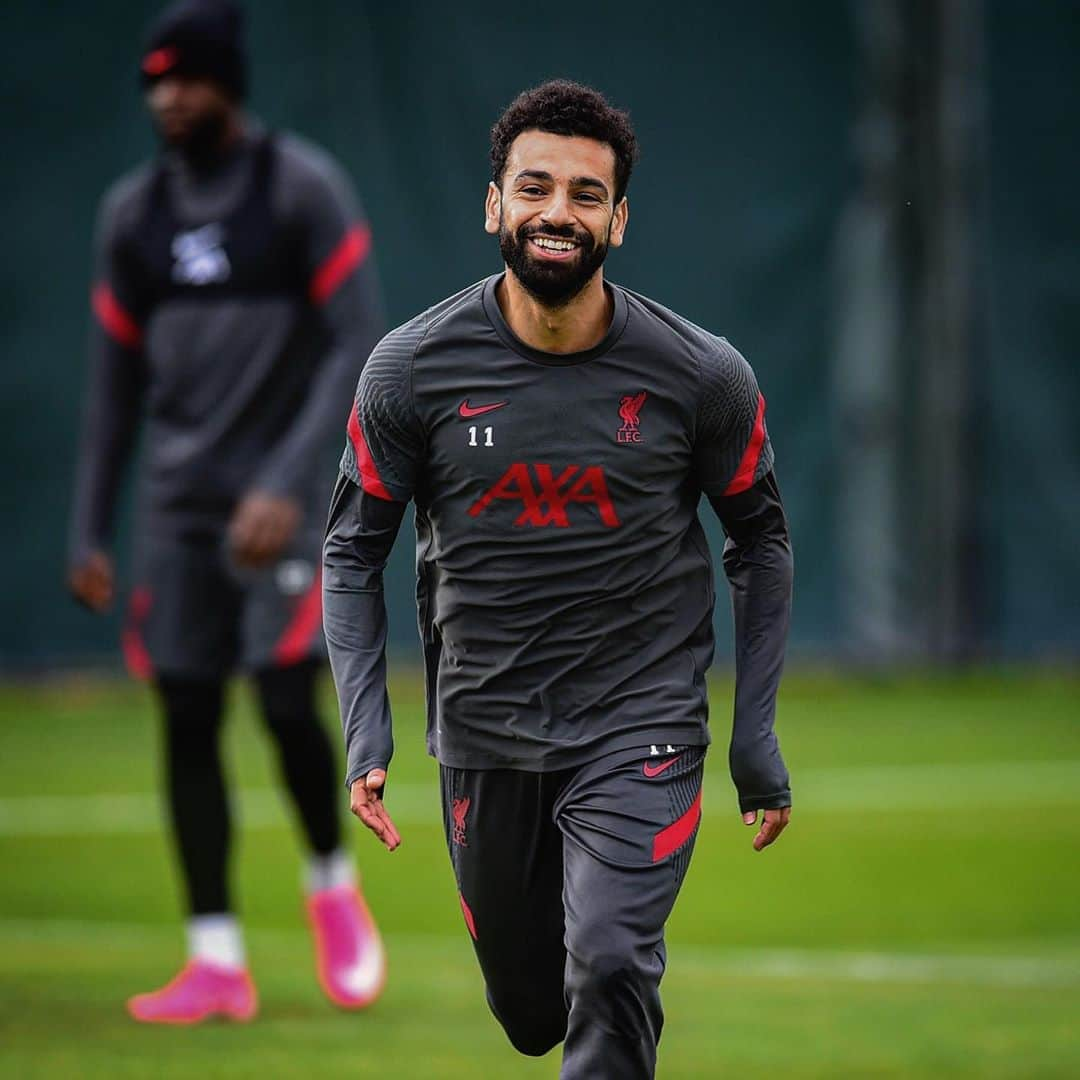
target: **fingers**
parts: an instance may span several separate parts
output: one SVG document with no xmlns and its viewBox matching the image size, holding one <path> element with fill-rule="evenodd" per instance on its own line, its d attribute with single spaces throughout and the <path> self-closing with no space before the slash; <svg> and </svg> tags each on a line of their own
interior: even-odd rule
<svg viewBox="0 0 1080 1080">
<path fill-rule="evenodd" d="M 779 809 L 765 810 L 761 826 L 753 841 L 753 847 L 755 851 L 760 851 L 774 842 L 788 824 L 790 817 L 790 806 Z"/>
<path fill-rule="evenodd" d="M 71 570 L 68 580 L 69 589 L 77 600 L 92 611 L 102 613 L 108 610 L 114 599 L 114 582 L 111 559 L 104 553 L 96 550 L 90 554 L 83 563 Z"/>
<path fill-rule="evenodd" d="M 350 810 L 369 829 L 374 833 L 389 851 L 395 850 L 401 844 L 401 838 L 381 798 L 381 790 L 385 783 L 385 770 L 372 770 L 367 776 L 356 780 L 352 785 Z"/>
<path fill-rule="evenodd" d="M 276 553 L 274 542 L 274 523 L 271 516 L 264 513 L 258 506 L 245 503 L 239 508 L 230 530 L 230 537 L 236 560 L 240 565 L 250 567 L 259 567 L 271 560 Z"/>
<path fill-rule="evenodd" d="M 250 567 L 261 567 L 276 560 L 288 545 L 299 522 L 300 512 L 293 500 L 254 494 L 242 500 L 235 513 L 230 528 L 230 540 L 238 563 Z"/>
</svg>

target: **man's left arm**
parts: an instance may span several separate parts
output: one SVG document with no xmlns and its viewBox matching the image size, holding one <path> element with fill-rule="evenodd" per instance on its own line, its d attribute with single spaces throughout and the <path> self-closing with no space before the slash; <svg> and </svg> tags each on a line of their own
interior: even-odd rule
<svg viewBox="0 0 1080 1080">
<path fill-rule="evenodd" d="M 249 495 L 240 503 L 232 531 L 277 539 L 273 525 L 276 509 L 285 525 L 290 504 L 295 512 L 292 529 L 299 523 L 299 508 L 310 485 L 316 481 L 322 456 L 345 421 L 356 382 L 369 354 L 384 332 L 384 317 L 378 280 L 372 256 L 371 230 L 342 171 L 327 155 L 307 147 L 280 151 L 280 198 L 301 239 L 302 263 L 300 271 L 306 282 L 306 301 L 322 315 L 327 333 L 328 346 L 313 375 L 309 390 L 289 427 L 259 471 Z M 276 554 L 269 543 L 264 554 L 272 559 Z"/>
<path fill-rule="evenodd" d="M 703 361 L 701 393 L 695 435 L 695 454 L 699 480 L 727 536 L 723 560 L 731 591 L 735 628 L 736 674 L 735 710 L 728 760 L 745 824 L 752 825 L 764 811 L 762 825 L 753 841 L 757 851 L 774 841 L 789 820 L 791 801 L 790 782 L 774 730 L 777 693 L 783 668 L 790 617 L 793 574 L 793 560 L 786 518 L 773 471 L 773 453 L 765 423 L 765 402 L 749 363 L 724 340 L 715 354 Z"/>
<path fill-rule="evenodd" d="M 745 824 L 756 824 L 759 810 L 766 813 L 754 845 L 757 851 L 773 841 L 787 822 L 791 800 L 790 782 L 774 730 L 776 699 L 783 668 L 790 617 L 793 575 L 793 559 L 786 518 L 774 474 L 770 472 L 744 492 L 730 496 L 708 497 L 727 535 L 722 561 L 730 584 L 735 628 L 736 674 L 734 721 L 728 759 Z"/>
</svg>

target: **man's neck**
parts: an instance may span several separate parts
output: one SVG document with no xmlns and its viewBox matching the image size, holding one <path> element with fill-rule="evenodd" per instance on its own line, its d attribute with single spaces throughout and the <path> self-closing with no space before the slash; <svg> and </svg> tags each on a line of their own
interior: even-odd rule
<svg viewBox="0 0 1080 1080">
<path fill-rule="evenodd" d="M 585 351 L 600 343 L 608 331 L 613 315 L 613 302 L 604 288 L 602 270 L 598 270 L 583 290 L 566 305 L 555 308 L 544 305 L 529 293 L 508 269 L 496 290 L 496 300 L 509 327 L 519 339 L 532 348 L 557 354 L 568 354 Z"/>
<path fill-rule="evenodd" d="M 238 108 L 229 114 L 227 121 L 216 140 L 211 144 L 201 145 L 197 143 L 191 146 L 178 148 L 179 156 L 192 171 L 198 173 L 207 173 L 215 171 L 230 159 L 243 142 L 247 134 L 247 126 L 242 112 Z"/>
</svg>

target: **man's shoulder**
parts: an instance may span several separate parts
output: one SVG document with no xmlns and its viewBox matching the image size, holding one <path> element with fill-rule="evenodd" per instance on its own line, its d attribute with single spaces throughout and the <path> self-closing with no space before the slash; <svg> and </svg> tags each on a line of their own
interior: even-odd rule
<svg viewBox="0 0 1080 1080">
<path fill-rule="evenodd" d="M 381 362 L 395 364 L 412 364 L 420 350 L 445 344 L 448 338 L 457 337 L 460 322 L 474 323 L 482 313 L 483 279 L 431 306 L 387 333 L 373 350 L 372 359 L 379 358 Z"/>
<path fill-rule="evenodd" d="M 487 278 L 481 280 L 436 303 L 390 333 L 387 337 L 411 342 L 415 353 L 422 347 L 426 351 L 444 346 L 474 331 L 483 320 L 483 291 Z"/>
<path fill-rule="evenodd" d="M 282 167 L 306 178 L 328 182 L 332 180 L 343 171 L 343 167 L 333 155 L 323 147 L 301 135 L 291 131 L 273 132 L 270 136 Z"/>
<path fill-rule="evenodd" d="M 312 210 L 328 200 L 351 208 L 356 200 L 349 175 L 343 165 L 325 148 L 294 132 L 284 131 L 271 134 L 276 161 L 278 195 L 283 209 L 302 212 L 305 207 Z"/>
<path fill-rule="evenodd" d="M 631 314 L 627 329 L 635 335 L 682 353 L 690 360 L 706 381 L 729 376 L 738 367 L 746 364 L 745 359 L 726 337 L 713 333 L 653 299 L 619 286 L 626 297 Z"/>
<path fill-rule="evenodd" d="M 113 236 L 134 228 L 143 216 L 151 186 L 159 166 L 156 160 L 151 159 L 140 164 L 121 175 L 109 185 L 100 199 L 98 213 L 99 229 Z"/>
<path fill-rule="evenodd" d="M 726 340 L 655 300 L 621 286 L 615 286 L 621 289 L 627 300 L 636 332 L 648 335 L 654 334 L 661 338 L 683 343 L 689 348 L 701 353 L 709 352 L 726 345 Z"/>
</svg>

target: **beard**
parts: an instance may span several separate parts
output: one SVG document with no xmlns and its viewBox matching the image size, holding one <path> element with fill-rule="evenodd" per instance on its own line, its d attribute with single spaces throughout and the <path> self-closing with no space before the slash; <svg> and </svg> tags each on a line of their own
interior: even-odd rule
<svg viewBox="0 0 1080 1080">
<path fill-rule="evenodd" d="M 584 230 L 579 231 L 570 226 L 556 227 L 550 226 L 542 227 L 523 225 L 515 233 L 505 227 L 501 219 L 499 233 L 500 252 L 507 266 L 528 293 L 541 304 L 553 308 L 564 307 L 582 291 L 605 261 L 609 246 L 610 227 L 603 241 L 597 243 L 592 235 Z M 530 237 L 539 235 L 574 241 L 578 245 L 576 258 L 562 262 L 544 262 L 530 254 L 528 242 Z"/>
<path fill-rule="evenodd" d="M 158 127 L 158 135 L 164 145 L 178 151 L 195 166 L 210 164 L 218 157 L 223 146 L 228 125 L 228 115 L 224 110 L 218 111 L 214 110 L 203 114 L 194 119 L 183 133 L 173 136 L 168 135 L 162 128 Z"/>
</svg>

